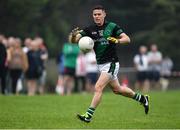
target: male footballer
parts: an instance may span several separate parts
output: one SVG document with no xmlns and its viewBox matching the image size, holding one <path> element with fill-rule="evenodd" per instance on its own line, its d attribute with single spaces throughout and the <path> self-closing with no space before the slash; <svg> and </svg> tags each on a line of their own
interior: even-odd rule
<svg viewBox="0 0 180 130">
<path fill-rule="evenodd" d="M 93 8 L 92 13 L 94 24 L 91 25 L 80 31 L 78 28 L 74 29 L 70 34 L 69 38 L 70 42 L 74 43 L 78 43 L 79 39 L 84 36 L 88 36 L 92 38 L 95 42 L 94 44 L 94 48 L 93 48 L 96 55 L 96 57 L 98 68 L 100 72 L 100 75 L 95 85 L 95 89 L 94 96 L 89 107 L 85 113 L 81 115 L 82 114 L 77 114 L 78 119 L 85 122 L 90 122 L 96 109 L 101 101 L 102 94 L 105 87 L 109 84 L 113 92 L 120 95 L 131 98 L 139 102 L 144 106 L 145 112 L 147 114 L 148 114 L 149 108 L 149 96 L 140 94 L 141 93 L 136 93 L 129 88 L 127 87 L 122 87 L 119 82 L 117 76 L 119 68 L 119 64 L 117 55 L 115 49 L 116 51 L 116 45 L 130 43 L 130 39 L 116 23 L 110 22 L 105 20 L 106 14 L 105 10 L 102 5 L 98 5 Z"/>
</svg>

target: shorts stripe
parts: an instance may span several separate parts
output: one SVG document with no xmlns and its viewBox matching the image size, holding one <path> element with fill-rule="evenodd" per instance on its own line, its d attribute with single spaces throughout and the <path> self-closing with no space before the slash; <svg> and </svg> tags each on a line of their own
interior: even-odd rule
<svg viewBox="0 0 180 130">
<path fill-rule="evenodd" d="M 108 72 L 109 74 L 111 71 L 113 76 L 115 69 L 116 65 L 113 61 L 110 65 L 110 68 Z"/>
<path fill-rule="evenodd" d="M 98 68 L 100 72 L 105 72 L 109 75 L 111 80 L 116 80 L 117 79 L 117 75 L 119 71 L 119 66 L 120 66 L 118 62 L 109 62 L 104 64 L 100 64 L 99 63 Z"/>
</svg>

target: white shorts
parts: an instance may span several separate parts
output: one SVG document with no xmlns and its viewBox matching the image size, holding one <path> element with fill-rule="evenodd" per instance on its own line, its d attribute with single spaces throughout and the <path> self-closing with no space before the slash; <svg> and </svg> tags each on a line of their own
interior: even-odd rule
<svg viewBox="0 0 180 130">
<path fill-rule="evenodd" d="M 117 77 L 119 70 L 119 66 L 120 66 L 118 62 L 114 63 L 108 62 L 110 63 L 100 64 L 98 66 L 98 70 L 101 72 L 105 72 L 109 74 L 112 81 L 113 80 L 117 79 Z"/>
</svg>

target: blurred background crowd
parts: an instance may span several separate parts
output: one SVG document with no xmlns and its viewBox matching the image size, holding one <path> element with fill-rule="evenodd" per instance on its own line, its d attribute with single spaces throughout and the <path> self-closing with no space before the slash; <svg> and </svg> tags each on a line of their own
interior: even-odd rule
<svg viewBox="0 0 180 130">
<path fill-rule="evenodd" d="M 56 66 L 48 65 L 48 50 L 44 41 L 41 37 L 38 36 L 34 38 L 26 38 L 23 40 L 17 37 L 6 37 L 1 34 L 0 37 L 0 70 L 1 94 L 26 94 L 30 96 L 37 94 L 52 93 L 56 93 L 60 95 L 69 95 L 75 92 L 82 93 L 89 93 L 93 92 L 94 86 L 97 80 L 98 76 L 98 71 L 97 69 L 95 55 L 93 50 L 87 53 L 82 53 L 79 48 L 77 44 L 68 43 L 64 43 L 63 47 L 59 54 L 57 55 L 56 60 Z M 176 74 L 174 75 L 172 72 L 173 66 L 173 62 L 167 55 L 163 56 L 161 52 L 158 50 L 158 46 L 154 43 L 148 47 L 144 45 L 139 46 L 139 49 L 134 56 L 131 71 L 126 71 L 124 74 L 120 73 L 119 78 L 124 87 L 129 86 L 138 91 L 146 92 L 147 93 L 151 90 L 160 90 L 167 91 L 169 84 L 169 79 L 174 76 L 176 77 L 180 75 Z M 47 67 L 51 71 L 55 66 L 55 71 L 57 72 L 55 80 L 56 80 L 53 86 L 48 86 L 50 85 L 47 80 Z M 133 74 L 134 80 L 131 79 Z M 122 67 L 122 72 L 125 67 Z M 127 74 L 130 73 L 131 77 Z"/>
<path fill-rule="evenodd" d="M 74 1 L 70 0 L 42 0 L 38 1 L 26 0 L 21 1 L 13 0 L 0 0 L 0 14 L 1 18 L 0 23 L 0 81 L 1 83 L 0 92 L 4 94 L 25 94 L 30 95 L 48 93 L 57 93 L 61 95 L 70 94 L 73 92 L 89 92 L 93 91 L 93 87 L 98 75 L 97 69 L 95 66 L 96 62 L 94 59 L 94 53 L 92 52 L 86 54 L 82 54 L 76 45 L 67 43 L 67 37 L 69 33 L 74 27 L 79 26 L 80 29 L 92 22 L 91 19 L 91 8 L 97 4 L 102 4 L 107 10 L 107 18 L 119 24 L 131 38 L 131 44 L 118 46 L 116 50 L 118 54 L 121 67 L 120 70 L 119 79 L 124 86 L 129 86 L 134 89 L 146 92 L 153 90 L 159 90 L 178 89 L 180 82 L 180 63 L 179 59 L 180 55 L 180 38 L 179 36 L 180 32 L 179 28 L 180 20 L 180 0 L 135 0 L 120 0 L 116 1 L 106 0 L 86 0 L 86 2 L 79 0 Z"/>
<path fill-rule="evenodd" d="M 45 63 L 47 61 L 48 57 L 48 52 L 43 40 L 41 37 L 35 37 L 34 39 L 28 38 L 26 38 L 23 42 L 20 38 L 16 37 L 5 37 L 4 35 L 0 35 L 0 68 L 1 90 L 3 94 L 18 94 L 21 90 L 25 89 L 28 95 L 33 95 L 36 93 L 37 87 L 39 84 L 38 91 L 40 94 L 44 93 L 44 87 L 46 78 L 46 74 Z"/>
</svg>

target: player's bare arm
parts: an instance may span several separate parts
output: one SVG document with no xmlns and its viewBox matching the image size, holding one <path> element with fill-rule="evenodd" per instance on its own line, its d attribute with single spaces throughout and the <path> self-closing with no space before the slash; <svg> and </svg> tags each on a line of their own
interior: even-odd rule
<svg viewBox="0 0 180 130">
<path fill-rule="evenodd" d="M 120 34 L 120 35 L 118 39 L 118 43 L 122 44 L 126 43 L 130 43 L 130 39 L 129 36 L 124 33 Z"/>
<path fill-rule="evenodd" d="M 113 43 L 119 44 L 123 44 L 130 43 L 130 39 L 129 36 L 124 33 L 121 33 L 118 38 L 112 37 L 108 37 L 107 40 L 111 41 Z"/>
</svg>

